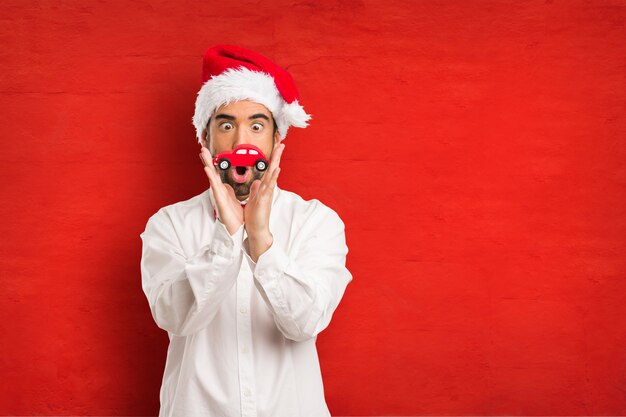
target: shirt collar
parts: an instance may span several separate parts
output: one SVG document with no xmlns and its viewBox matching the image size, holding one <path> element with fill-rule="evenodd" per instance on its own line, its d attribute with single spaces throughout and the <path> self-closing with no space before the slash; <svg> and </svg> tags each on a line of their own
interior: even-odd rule
<svg viewBox="0 0 626 417">
<path fill-rule="evenodd" d="M 213 189 L 209 187 L 208 191 L 208 194 L 211 206 L 213 212 L 213 216 L 214 220 L 217 220 L 217 212 L 216 210 L 217 206 L 215 200 L 214 194 L 213 193 Z M 272 207 L 273 207 L 281 191 L 277 184 L 276 184 L 273 194 Z M 245 207 L 246 203 L 248 202 L 248 198 L 247 197 L 244 201 L 240 202 L 243 207 Z"/>
</svg>

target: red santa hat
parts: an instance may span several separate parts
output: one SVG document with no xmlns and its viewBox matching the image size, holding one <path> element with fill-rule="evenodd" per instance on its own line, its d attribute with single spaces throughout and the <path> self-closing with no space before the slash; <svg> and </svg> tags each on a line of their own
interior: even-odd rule
<svg viewBox="0 0 626 417">
<path fill-rule="evenodd" d="M 271 112 L 276 122 L 281 141 L 285 138 L 289 127 L 293 126 L 302 128 L 306 127 L 311 116 L 306 113 L 298 101 L 299 95 L 293 79 L 289 73 L 265 57 L 254 52 L 238 46 L 228 45 L 217 45 L 208 49 L 203 55 L 202 86 L 198 93 L 195 105 L 195 111 L 192 121 L 196 131 L 196 136 L 200 144 L 202 133 L 215 109 L 230 102 L 245 99 L 262 104 Z"/>
</svg>

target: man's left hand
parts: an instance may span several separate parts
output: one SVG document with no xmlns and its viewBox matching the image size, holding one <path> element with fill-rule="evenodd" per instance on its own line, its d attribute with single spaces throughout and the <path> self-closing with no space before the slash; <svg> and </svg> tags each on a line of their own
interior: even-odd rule
<svg viewBox="0 0 626 417">
<path fill-rule="evenodd" d="M 280 159 L 285 146 L 282 142 L 274 150 L 271 156 L 270 164 L 268 170 L 261 180 L 256 180 L 251 184 L 249 200 L 244 209 L 244 226 L 248 235 L 248 243 L 251 257 L 254 262 L 273 244 L 273 237 L 269 229 L 269 221 L 274 191 L 280 170 Z"/>
</svg>

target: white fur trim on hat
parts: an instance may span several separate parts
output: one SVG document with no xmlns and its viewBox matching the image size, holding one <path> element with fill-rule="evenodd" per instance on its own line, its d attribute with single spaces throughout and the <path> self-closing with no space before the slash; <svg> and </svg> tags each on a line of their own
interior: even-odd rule
<svg viewBox="0 0 626 417">
<path fill-rule="evenodd" d="M 286 137 L 289 126 L 306 127 L 311 117 L 295 99 L 292 103 L 286 103 L 276 87 L 273 77 L 264 72 L 252 71 L 242 66 L 237 68 L 230 68 L 206 81 L 198 93 L 195 105 L 195 111 L 192 122 L 196 130 L 197 141 L 201 143 L 202 133 L 215 109 L 231 102 L 245 99 L 264 105 L 274 115 L 281 141 Z"/>
</svg>

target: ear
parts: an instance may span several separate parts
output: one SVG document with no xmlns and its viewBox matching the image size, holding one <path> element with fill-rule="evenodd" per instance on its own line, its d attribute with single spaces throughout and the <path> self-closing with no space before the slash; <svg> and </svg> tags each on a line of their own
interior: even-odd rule
<svg viewBox="0 0 626 417">
<path fill-rule="evenodd" d="M 281 140 L 280 141 L 280 136 L 278 130 L 277 130 L 274 135 L 274 147 L 275 147 L 280 144 Z"/>
<path fill-rule="evenodd" d="M 203 129 L 201 136 L 201 143 L 203 147 L 208 147 L 207 140 L 207 130 L 205 129 Z"/>
</svg>

